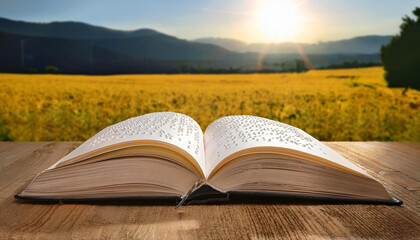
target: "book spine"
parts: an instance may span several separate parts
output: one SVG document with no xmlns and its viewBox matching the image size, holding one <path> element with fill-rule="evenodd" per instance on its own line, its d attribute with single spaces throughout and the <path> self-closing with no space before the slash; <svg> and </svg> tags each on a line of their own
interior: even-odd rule
<svg viewBox="0 0 420 240">
<path fill-rule="evenodd" d="M 227 192 L 220 189 L 207 182 L 203 181 L 196 185 L 190 190 L 188 195 L 185 195 L 185 197 L 182 202 L 178 203 L 177 207 L 182 206 L 180 205 L 202 204 L 207 203 L 224 201 L 224 202 L 229 200 L 229 195 Z"/>
<path fill-rule="evenodd" d="M 192 187 L 186 194 L 181 197 L 181 201 L 176 205 L 176 208 L 178 208 L 184 204 L 185 202 L 190 196 L 193 192 L 200 188 L 205 181 L 201 180 L 197 180 L 199 181 L 196 181 Z"/>
</svg>

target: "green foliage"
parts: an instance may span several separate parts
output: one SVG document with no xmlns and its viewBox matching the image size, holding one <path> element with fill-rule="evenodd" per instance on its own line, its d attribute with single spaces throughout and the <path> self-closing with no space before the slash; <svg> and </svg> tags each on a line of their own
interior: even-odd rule
<svg viewBox="0 0 420 240">
<path fill-rule="evenodd" d="M 387 45 L 382 46 L 381 51 L 381 57 L 386 73 L 385 77 L 389 87 L 410 87 L 416 89 L 420 89 L 420 8 L 417 7 L 413 12 L 416 18 L 415 20 L 407 16 L 403 18 L 403 22 L 400 27 L 400 34 L 392 38 L 391 42 Z"/>
<path fill-rule="evenodd" d="M 13 141 L 13 139 L 10 133 L 10 130 L 6 128 L 5 124 L 1 121 L 0 122 L 0 141 Z"/>
<path fill-rule="evenodd" d="M 355 60 L 351 61 L 345 61 L 341 63 L 337 64 L 332 64 L 325 67 L 320 68 L 323 69 L 337 69 L 354 68 L 359 68 L 376 66 L 380 66 L 382 64 L 379 62 L 371 62 L 373 61 L 367 62 L 359 62 L 358 60 Z"/>
<path fill-rule="evenodd" d="M 211 73 L 209 74 L 216 73 L 218 74 L 223 73 L 237 73 L 241 72 L 241 69 L 239 68 L 235 68 L 231 67 L 227 68 L 207 68 L 200 65 L 197 66 L 197 67 L 189 65 L 190 64 L 179 64 L 181 65 L 177 65 L 176 68 L 175 73 L 196 73 L 200 74 L 207 73 Z"/>
<path fill-rule="evenodd" d="M 308 69 L 305 64 L 303 60 L 296 59 L 295 62 L 295 68 L 296 72 L 300 72 L 307 71 Z"/>
<path fill-rule="evenodd" d="M 46 73 L 58 73 L 59 71 L 58 67 L 49 65 L 47 65 L 44 70 Z"/>
<path fill-rule="evenodd" d="M 30 73 L 40 73 L 38 69 L 36 68 L 31 68 L 27 71 Z"/>
</svg>

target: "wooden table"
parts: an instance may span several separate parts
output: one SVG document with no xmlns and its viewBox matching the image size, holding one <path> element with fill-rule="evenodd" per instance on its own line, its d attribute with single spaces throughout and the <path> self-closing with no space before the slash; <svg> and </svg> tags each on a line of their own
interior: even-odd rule
<svg viewBox="0 0 420 240">
<path fill-rule="evenodd" d="M 392 195 L 404 201 L 404 206 L 369 205 L 365 204 L 332 204 L 304 200 L 274 199 L 237 199 L 227 204 L 184 206 L 178 209 L 174 209 L 174 203 L 146 201 L 123 201 L 88 203 L 29 203 L 12 197 L 23 190 L 35 175 L 51 165 L 79 145 L 79 142 L 19 142 L 15 143 L 3 142 L 0 145 L 0 239 L 10 238 L 45 239 L 151 239 L 155 238 L 218 239 L 246 239 L 279 238 L 305 239 L 328 238 L 413 239 L 420 239 L 420 143 L 356 142 L 331 142 L 325 143 L 353 162 L 365 169 L 382 183 Z"/>
</svg>

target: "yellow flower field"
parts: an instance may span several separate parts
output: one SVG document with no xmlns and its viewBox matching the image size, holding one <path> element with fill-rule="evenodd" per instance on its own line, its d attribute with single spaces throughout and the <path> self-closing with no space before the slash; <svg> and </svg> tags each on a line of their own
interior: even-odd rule
<svg viewBox="0 0 420 240">
<path fill-rule="evenodd" d="M 304 73 L 268 74 L 141 75 L 91 76 L 73 75 L 0 74 L 0 140 L 25 141 L 58 141 L 85 140 L 107 126 L 131 117 L 157 111 L 173 111 L 187 114 L 196 120 L 204 130 L 215 119 L 228 115 L 240 114 L 255 115 L 287 123 L 299 127 L 320 140 L 345 140 L 420 141 L 420 92 L 412 89 L 403 94 L 403 89 L 387 89 L 382 67 L 336 70 L 314 70 Z"/>
</svg>

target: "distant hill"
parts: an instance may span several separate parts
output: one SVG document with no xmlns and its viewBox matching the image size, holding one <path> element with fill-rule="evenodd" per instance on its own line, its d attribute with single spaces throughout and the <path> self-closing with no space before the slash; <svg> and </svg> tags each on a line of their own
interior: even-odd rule
<svg viewBox="0 0 420 240">
<path fill-rule="evenodd" d="M 263 43 L 256 43 L 248 44 L 234 39 L 218 38 L 202 38 L 194 40 L 196 42 L 214 44 L 232 51 L 241 52 L 262 52 L 270 54 L 274 54 L 281 53 L 286 54 L 295 53 L 299 53 L 297 46 L 298 44 L 308 54 L 374 54 L 379 53 L 381 45 L 388 44 L 392 36 L 384 36 L 373 35 L 369 36 L 364 36 L 348 39 L 336 41 L 321 42 L 316 44 L 292 43 L 275 43 L 271 44 Z"/>
<path fill-rule="evenodd" d="M 224 38 L 201 38 L 193 40 L 195 42 L 202 43 L 213 44 L 224 48 L 232 51 L 239 52 L 246 52 L 247 50 L 248 43 L 238 40 L 234 39 Z"/>
<path fill-rule="evenodd" d="M 31 23 L 0 18 L 0 72 L 21 72 L 42 71 L 49 65 L 57 67 L 60 73 L 106 74 L 123 73 L 163 73 L 184 72 L 190 69 L 200 72 L 222 72 L 226 69 L 235 72 L 239 71 L 248 72 L 263 70 L 270 71 L 292 71 L 297 68 L 298 61 L 302 61 L 302 56 L 296 49 L 296 44 L 286 43 L 269 45 L 265 44 L 249 44 L 237 40 L 218 38 L 211 38 L 189 41 L 175 37 L 150 29 L 142 29 L 130 31 L 115 30 L 83 23 L 71 22 Z M 378 45 L 390 39 L 386 36 L 368 36 L 346 40 L 313 44 L 302 44 L 314 67 L 321 67 L 340 63 L 344 61 L 379 62 Z M 267 54 L 261 55 L 262 49 L 268 49 Z"/>
<path fill-rule="evenodd" d="M 62 22 L 40 23 L 35 23 L 20 21 L 15 21 L 0 17 L 0 31 L 21 35 L 36 37 L 61 38 L 76 39 L 93 39 L 116 38 L 126 38 L 147 36 L 156 35 L 165 35 L 163 34 L 151 29 L 142 29 L 131 31 L 127 31 L 115 30 L 103 27 L 90 25 L 85 23 L 77 22 Z"/>
<path fill-rule="evenodd" d="M 228 55 L 234 54 L 229 51 L 214 45 L 193 43 L 168 36 L 158 36 L 154 35 L 130 38 L 112 39 L 77 39 L 55 38 L 37 37 L 18 35 L 4 32 L 0 32 L 0 71 L 7 72 L 24 72 L 34 68 L 41 71 L 48 65 L 52 65 L 58 67 L 59 71 L 63 73 L 148 73 L 173 72 L 177 65 L 182 64 L 184 60 L 193 61 L 206 61 L 210 59 L 214 60 L 228 57 Z"/>
<path fill-rule="evenodd" d="M 201 44 L 180 39 L 149 29 L 142 29 L 131 31 L 123 31 L 110 29 L 77 22 L 32 23 L 20 21 L 16 21 L 0 18 L 0 31 L 6 33 L 18 36 L 63 39 L 91 40 L 91 44 L 106 49 L 140 58 L 167 59 L 202 59 L 224 57 L 232 52 L 218 46 L 209 44 Z M 43 52 L 43 49 L 38 50 Z"/>
</svg>

